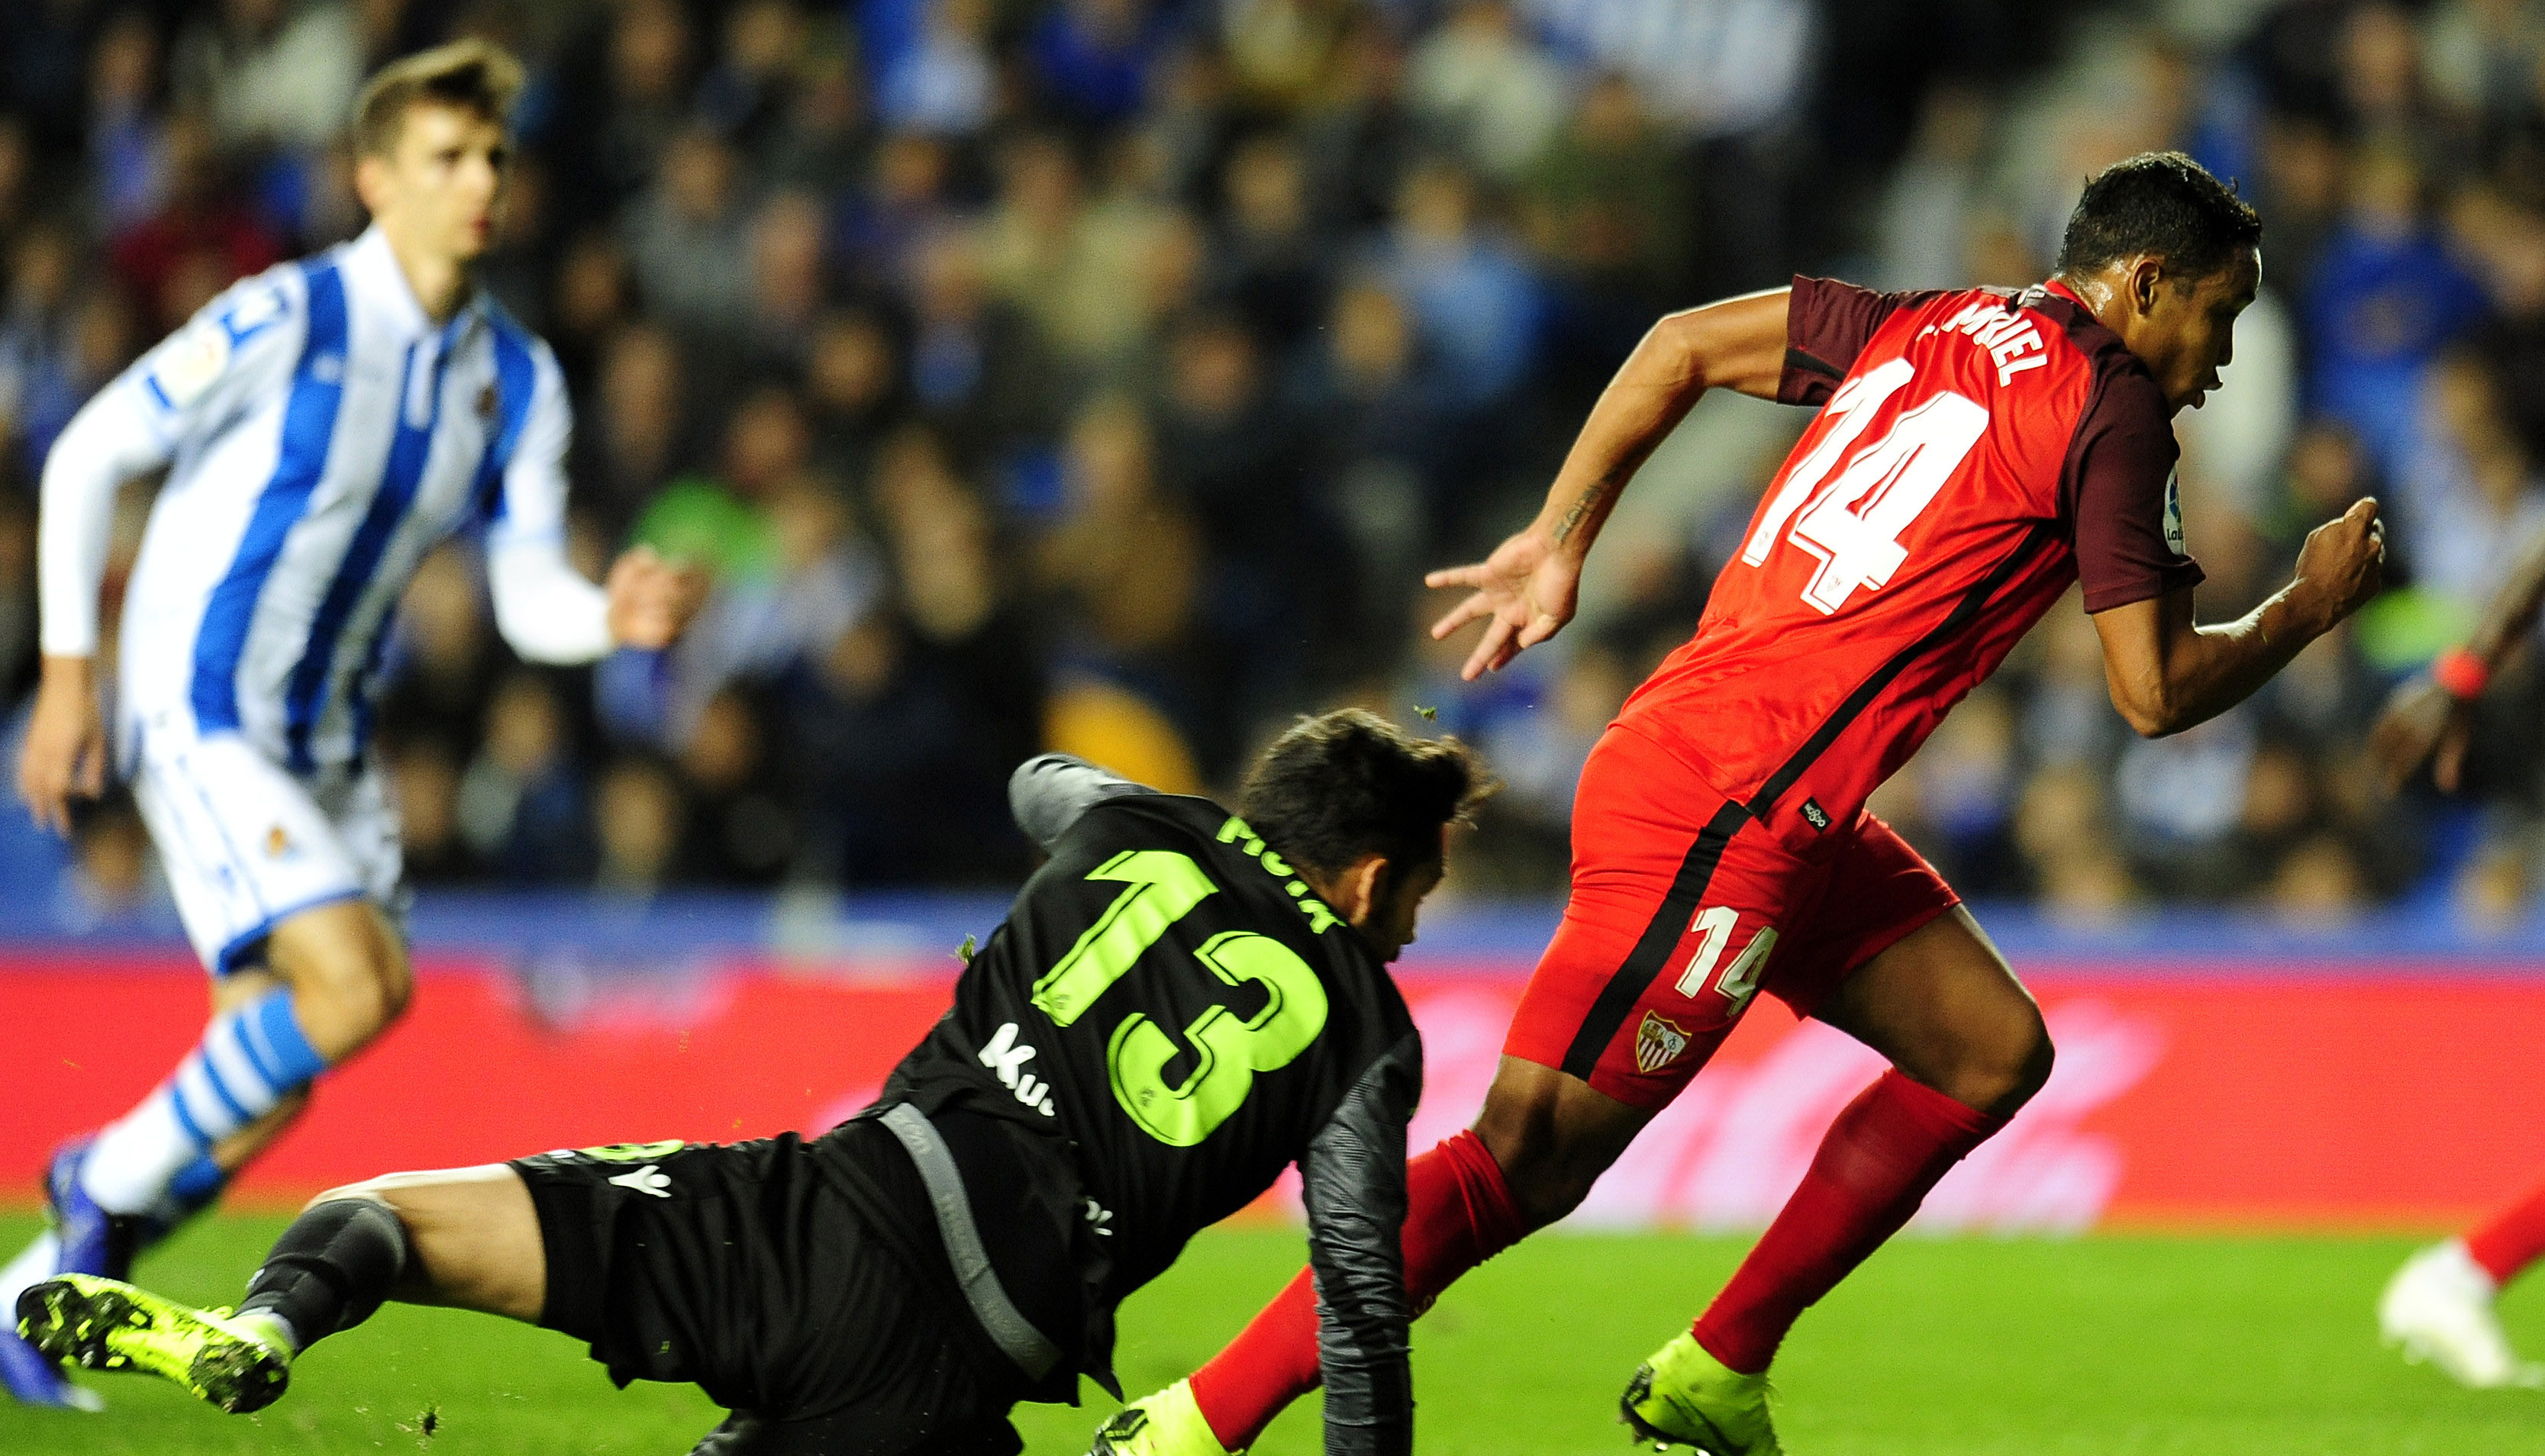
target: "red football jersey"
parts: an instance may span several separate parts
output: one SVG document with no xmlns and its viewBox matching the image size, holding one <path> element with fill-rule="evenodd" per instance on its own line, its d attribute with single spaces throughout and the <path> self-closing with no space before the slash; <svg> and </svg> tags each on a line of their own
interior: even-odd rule
<svg viewBox="0 0 2545 1456">
<path fill-rule="evenodd" d="M 2176 448 L 2162 392 L 2141 363 L 2057 283 L 2011 295 L 1994 289 L 1884 295 L 1828 280 L 1795 280 L 1780 401 L 1822 407 L 1757 507 L 1741 548 L 1719 576 L 1698 628 L 1626 702 L 1618 721 L 1680 755 L 1778 838 L 1804 850 L 1826 829 L 1850 822 L 1869 792 L 1908 760 L 1947 711 L 1989 674 L 2071 583 L 2083 579 L 2087 610 L 2099 611 L 2197 583 L 2201 571 L 2183 552 L 2173 476 Z"/>
</svg>

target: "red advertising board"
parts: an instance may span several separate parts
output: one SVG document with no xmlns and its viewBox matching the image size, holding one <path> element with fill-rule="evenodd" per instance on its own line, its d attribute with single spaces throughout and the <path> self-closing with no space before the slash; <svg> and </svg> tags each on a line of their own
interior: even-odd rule
<svg viewBox="0 0 2545 1456">
<path fill-rule="evenodd" d="M 2061 1051 L 2056 1074 L 2036 1102 L 1938 1187 L 1923 1217 L 1929 1226 L 2014 1231 L 2132 1225 L 2423 1226 L 2454 1220 L 2545 1174 L 2545 977 L 2412 967 L 2327 978 L 2224 966 L 2137 978 L 2081 966 L 2029 970 Z M 542 981 L 538 997 L 495 963 L 428 960 L 410 1013 L 380 1044 L 325 1081 L 313 1109 L 240 1183 L 238 1198 L 269 1205 L 379 1172 L 476 1163 L 547 1148 L 666 1138 L 726 1139 L 824 1126 L 867 1101 L 893 1063 L 944 1008 L 950 976 L 934 965 L 790 968 L 742 964 L 650 980 Z M 1576 1217 L 1603 1225 L 1746 1228 L 1764 1223 L 1798 1178 L 1826 1123 L 1878 1070 L 1872 1053 L 1765 1000 L 1705 1073 L 1648 1130 Z M 23 1204 L 53 1142 L 116 1115 L 170 1067 L 202 1028 L 205 981 L 189 962 L 173 957 L 87 965 L 0 961 L 0 1199 Z M 1419 1149 L 1469 1120 L 1490 1079 L 1519 983 L 1506 968 L 1479 966 L 1472 975 L 1428 970 L 1405 983 L 1427 1045 L 1427 1094 L 1412 1135 Z"/>
</svg>

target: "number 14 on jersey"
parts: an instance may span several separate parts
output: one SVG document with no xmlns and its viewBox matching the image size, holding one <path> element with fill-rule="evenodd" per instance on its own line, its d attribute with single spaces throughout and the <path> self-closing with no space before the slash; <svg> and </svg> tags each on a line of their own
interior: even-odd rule
<svg viewBox="0 0 2545 1456">
<path fill-rule="evenodd" d="M 1826 432 L 1810 453 L 1792 466 L 1780 488 L 1763 510 L 1740 557 L 1753 567 L 1764 565 L 1781 535 L 1821 562 L 1802 592 L 1804 602 L 1824 614 L 1835 614 L 1859 590 L 1884 587 L 1907 558 L 1899 538 L 1927 509 L 1987 430 L 1990 416 L 1984 406 L 1946 389 L 1900 413 L 1882 437 L 1854 451 L 1833 480 L 1830 475 L 1893 397 L 1909 386 L 1916 369 L 1906 359 L 1895 359 L 1843 384 L 1824 409 Z"/>
</svg>

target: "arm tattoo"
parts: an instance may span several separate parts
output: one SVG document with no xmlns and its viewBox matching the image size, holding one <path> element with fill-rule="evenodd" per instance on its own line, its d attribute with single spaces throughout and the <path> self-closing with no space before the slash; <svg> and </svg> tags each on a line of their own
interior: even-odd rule
<svg viewBox="0 0 2545 1456">
<path fill-rule="evenodd" d="M 1553 532 L 1553 540 L 1562 545 L 1586 521 L 1602 513 L 1617 489 L 1618 479 L 1614 473 L 1598 479 L 1584 489 L 1567 511 Z"/>
</svg>

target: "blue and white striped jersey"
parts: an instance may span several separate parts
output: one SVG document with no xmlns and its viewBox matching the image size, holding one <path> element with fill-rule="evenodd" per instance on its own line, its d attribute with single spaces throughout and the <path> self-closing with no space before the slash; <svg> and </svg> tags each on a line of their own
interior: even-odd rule
<svg viewBox="0 0 2545 1456">
<path fill-rule="evenodd" d="M 438 328 L 419 305 L 385 238 L 375 226 L 352 242 L 236 283 L 91 400 L 46 462 L 41 559 L 46 652 L 93 654 L 105 531 L 96 506 L 122 479 L 168 466 L 124 600 L 121 671 L 123 749 L 146 732 L 237 733 L 278 762 L 302 772 L 359 761 L 367 742 L 390 614 L 421 558 L 454 529 L 483 522 L 499 624 L 526 657 L 584 661 L 609 649 L 606 598 L 566 564 L 562 551 L 570 408 L 552 353 L 481 291 Z"/>
</svg>

